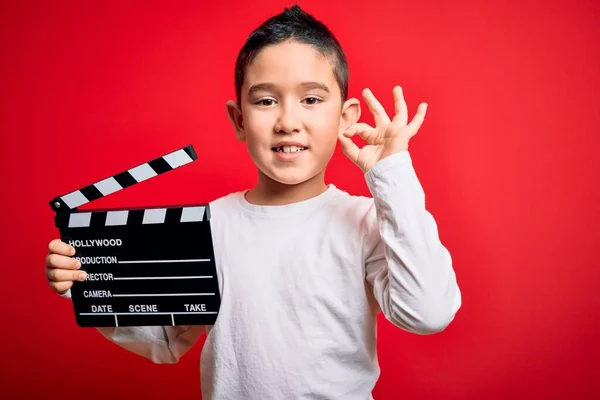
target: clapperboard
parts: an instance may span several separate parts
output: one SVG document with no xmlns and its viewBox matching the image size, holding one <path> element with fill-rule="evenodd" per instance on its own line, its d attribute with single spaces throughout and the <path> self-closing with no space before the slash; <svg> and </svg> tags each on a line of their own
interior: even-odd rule
<svg viewBox="0 0 600 400">
<path fill-rule="evenodd" d="M 197 157 L 194 147 L 190 145 L 118 174 L 51 200 L 50 205 L 56 213 L 55 222 L 62 240 L 76 248 L 75 258 L 79 259 L 89 278 L 82 282 L 76 281 L 71 288 L 73 305 L 77 324 L 82 327 L 188 325 L 211 325 L 215 323 L 220 305 L 220 296 L 211 233 L 209 204 L 103 210 L 79 211 L 77 207 L 195 161 Z"/>
</svg>

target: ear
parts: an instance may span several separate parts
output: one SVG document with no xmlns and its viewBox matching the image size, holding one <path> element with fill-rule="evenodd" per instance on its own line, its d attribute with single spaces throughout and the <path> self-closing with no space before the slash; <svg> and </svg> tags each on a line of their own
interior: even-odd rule
<svg viewBox="0 0 600 400">
<path fill-rule="evenodd" d="M 343 134 L 348 127 L 357 123 L 359 119 L 361 114 L 360 101 L 355 98 L 351 98 L 343 103 L 339 129 L 339 134 Z"/>
<path fill-rule="evenodd" d="M 239 105 L 234 100 L 229 100 L 226 104 L 227 114 L 230 121 L 235 131 L 237 139 L 242 142 L 246 140 L 245 133 L 243 123 L 243 117 L 241 109 Z"/>
</svg>

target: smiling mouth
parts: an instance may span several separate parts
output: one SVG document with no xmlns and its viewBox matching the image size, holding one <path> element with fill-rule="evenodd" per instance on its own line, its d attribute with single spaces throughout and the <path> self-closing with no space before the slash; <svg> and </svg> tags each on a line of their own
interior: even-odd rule
<svg viewBox="0 0 600 400">
<path fill-rule="evenodd" d="M 288 153 L 295 153 L 303 151 L 307 149 L 306 147 L 293 145 L 291 146 L 286 146 L 274 147 L 270 149 L 275 152 Z"/>
</svg>

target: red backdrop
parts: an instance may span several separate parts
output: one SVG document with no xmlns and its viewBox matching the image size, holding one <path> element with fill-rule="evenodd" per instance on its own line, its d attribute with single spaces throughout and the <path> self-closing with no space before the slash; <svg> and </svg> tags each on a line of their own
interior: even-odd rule
<svg viewBox="0 0 600 400">
<path fill-rule="evenodd" d="M 391 88 L 397 83 L 403 85 L 411 115 L 422 100 L 430 104 L 424 126 L 410 144 L 415 166 L 427 194 L 428 207 L 438 221 L 440 237 L 452 253 L 464 304 L 451 326 L 441 334 L 422 337 L 401 331 L 382 320 L 379 331 L 379 350 L 382 374 L 374 394 L 377 399 L 588 398 L 600 396 L 600 382 L 597 375 L 599 320 L 597 244 L 599 240 L 598 139 L 600 76 L 600 2 L 570 0 L 547 2 L 416 1 L 344 2 L 334 6 L 320 1 L 304 1 L 299 4 L 327 22 L 345 47 L 351 68 L 350 94 L 355 97 L 368 85 L 391 112 Z M 256 173 L 243 145 L 236 142 L 225 113 L 225 102 L 234 96 L 232 63 L 247 34 L 261 21 L 290 4 L 286 1 L 252 2 L 47 2 L 17 1 L 2 3 L 0 31 L 1 57 L 1 162 L 2 250 L 2 398 L 41 397 L 51 399 L 157 398 L 199 395 L 199 343 L 176 365 L 155 365 L 106 341 L 95 330 L 77 328 L 70 302 L 51 293 L 45 281 L 43 264 L 48 241 L 57 236 L 48 202 L 51 198 L 191 142 L 198 149 L 199 162 L 99 201 L 94 206 L 162 205 L 206 201 L 253 184 Z M 328 180 L 353 193 L 369 194 L 359 170 L 338 151 L 329 169 Z M 372 121 L 363 102 L 365 121 Z"/>
</svg>

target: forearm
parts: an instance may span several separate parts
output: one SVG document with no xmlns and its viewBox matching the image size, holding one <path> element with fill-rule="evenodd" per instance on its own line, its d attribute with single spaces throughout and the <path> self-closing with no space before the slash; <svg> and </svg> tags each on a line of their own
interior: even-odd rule
<svg viewBox="0 0 600 400">
<path fill-rule="evenodd" d="M 373 283 L 382 310 L 391 322 L 411 332 L 426 334 L 441 331 L 451 322 L 461 304 L 461 295 L 453 268 L 450 254 L 440 241 L 436 222 L 425 206 L 425 195 L 413 168 L 409 153 L 403 152 L 380 161 L 365 176 L 374 199 L 380 241 L 376 246 L 368 261 L 367 279 Z"/>
<path fill-rule="evenodd" d="M 182 356 L 193 346 L 198 338 L 205 332 L 205 326 L 153 326 L 151 327 L 105 327 L 97 328 L 100 333 L 108 340 L 131 352 L 146 358 L 156 363 L 166 364 L 177 363 Z"/>
</svg>

